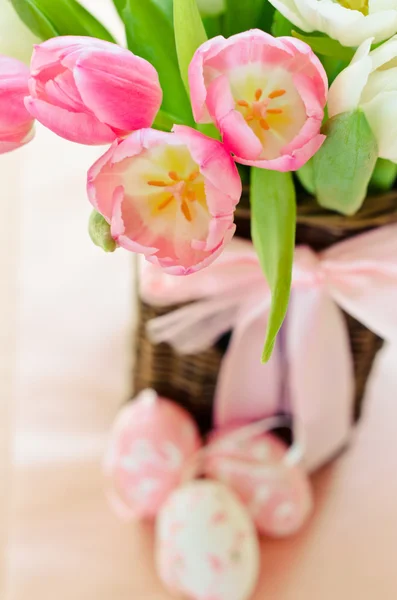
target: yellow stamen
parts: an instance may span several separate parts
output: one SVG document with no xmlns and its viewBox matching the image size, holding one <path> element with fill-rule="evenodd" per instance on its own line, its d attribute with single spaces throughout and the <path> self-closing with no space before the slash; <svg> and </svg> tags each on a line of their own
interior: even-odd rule
<svg viewBox="0 0 397 600">
<path fill-rule="evenodd" d="M 261 128 L 267 131 L 271 128 L 265 119 L 260 119 L 259 123 Z"/>
<path fill-rule="evenodd" d="M 238 100 L 237 103 L 238 106 L 244 107 L 248 107 L 249 105 L 250 104 L 246 101 L 244 100 Z"/>
<path fill-rule="evenodd" d="M 170 171 L 168 174 L 168 175 L 170 178 L 172 180 L 176 182 L 180 181 L 180 178 L 178 174 L 174 171 Z"/>
<path fill-rule="evenodd" d="M 152 181 L 152 180 L 147 182 L 148 184 L 148 185 L 156 187 L 166 187 L 168 184 L 166 182 L 162 181 Z"/>
<path fill-rule="evenodd" d="M 280 114 L 284 111 L 281 109 L 269 109 L 265 112 L 267 112 L 267 114 Z"/>
<path fill-rule="evenodd" d="M 197 179 L 197 178 L 200 174 L 200 172 L 198 171 L 194 171 L 189 175 L 188 180 L 190 182 L 192 182 Z"/>
<path fill-rule="evenodd" d="M 269 94 L 268 98 L 270 99 L 274 99 L 282 96 L 285 95 L 286 91 L 287 90 L 281 89 L 277 90 L 275 90 Z"/>
<path fill-rule="evenodd" d="M 181 208 L 182 212 L 186 219 L 190 222 L 192 221 L 192 216 L 188 205 L 185 199 L 183 199 L 181 203 Z"/>
<path fill-rule="evenodd" d="M 158 209 L 159 211 L 164 209 L 168 207 L 170 203 L 174 200 L 174 196 L 172 195 L 170 196 L 158 205 Z"/>
<path fill-rule="evenodd" d="M 257 89 L 255 92 L 255 100 L 258 101 L 259 101 L 261 97 L 263 92 L 262 89 Z"/>
</svg>

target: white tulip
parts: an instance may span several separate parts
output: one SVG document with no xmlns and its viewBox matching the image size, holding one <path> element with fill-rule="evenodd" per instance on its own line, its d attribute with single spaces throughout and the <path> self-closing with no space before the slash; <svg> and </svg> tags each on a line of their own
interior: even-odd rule
<svg viewBox="0 0 397 600">
<path fill-rule="evenodd" d="M 368 38 L 373 37 L 375 43 L 383 41 L 397 33 L 397 0 L 270 0 L 274 7 L 280 11 L 289 21 L 302 30 L 308 32 L 318 31 L 326 34 L 332 38 L 338 40 L 343 46 L 356 47 Z"/>
<path fill-rule="evenodd" d="M 13 7 L 9 0 L 0 0 L 0 54 L 13 57 L 29 64 L 33 48 L 33 44 L 39 41 L 22 22 Z"/>
<path fill-rule="evenodd" d="M 365 114 L 377 141 L 380 157 L 397 163 L 397 36 L 395 36 L 374 50 L 370 51 L 373 39 L 366 40 L 358 49 L 350 65 L 337 76 L 329 91 L 328 102 L 328 109 L 330 117 L 360 108 Z"/>
<path fill-rule="evenodd" d="M 197 0 L 197 4 L 199 8 L 200 12 L 203 16 L 215 16 L 225 11 L 226 7 L 226 0 Z"/>
</svg>

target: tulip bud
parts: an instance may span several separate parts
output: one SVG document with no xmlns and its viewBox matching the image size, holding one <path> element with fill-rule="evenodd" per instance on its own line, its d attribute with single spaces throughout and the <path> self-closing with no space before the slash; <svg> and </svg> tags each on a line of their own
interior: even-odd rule
<svg viewBox="0 0 397 600">
<path fill-rule="evenodd" d="M 29 64 L 33 49 L 33 45 L 39 41 L 22 22 L 18 16 L 9 0 L 0 0 L 0 54 L 11 56 L 18 59 L 27 64 Z"/>
<path fill-rule="evenodd" d="M 110 226 L 103 216 L 99 213 L 97 211 L 93 210 L 90 216 L 89 223 L 89 234 L 93 243 L 97 246 L 102 248 L 106 252 L 114 252 L 118 246 L 111 236 Z"/>
<path fill-rule="evenodd" d="M 26 99 L 26 107 L 35 118 L 58 135 L 74 142 L 91 145 L 107 144 L 133 131 L 151 126 L 162 102 L 162 92 L 156 70 L 148 61 L 115 44 L 89 37 L 75 36 L 63 36 L 50 39 L 34 48 L 31 64 L 31 77 L 29 83 L 30 95 Z"/>
</svg>

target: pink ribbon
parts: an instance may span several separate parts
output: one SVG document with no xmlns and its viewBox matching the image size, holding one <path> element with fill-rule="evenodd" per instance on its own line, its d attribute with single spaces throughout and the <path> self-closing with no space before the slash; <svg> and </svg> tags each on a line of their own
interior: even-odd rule
<svg viewBox="0 0 397 600">
<path fill-rule="evenodd" d="M 270 361 L 263 366 L 260 361 L 270 304 L 270 293 L 251 243 L 235 239 L 219 259 L 210 267 L 191 276 L 178 278 L 165 274 L 158 268 L 145 262 L 141 282 L 141 298 L 147 303 L 163 306 L 190 303 L 148 323 L 148 333 L 154 343 L 168 342 L 180 353 L 195 353 L 212 346 L 221 335 L 228 331 L 234 331 L 220 371 L 215 397 L 214 420 L 217 427 L 246 423 L 284 412 L 293 415 L 295 439 L 304 440 L 306 468 L 311 471 L 327 460 L 347 442 L 351 428 L 354 391 L 354 374 L 347 329 L 341 308 L 386 340 L 397 339 L 397 225 L 389 225 L 337 244 L 317 255 L 307 247 L 296 248 L 290 306 Z"/>
</svg>

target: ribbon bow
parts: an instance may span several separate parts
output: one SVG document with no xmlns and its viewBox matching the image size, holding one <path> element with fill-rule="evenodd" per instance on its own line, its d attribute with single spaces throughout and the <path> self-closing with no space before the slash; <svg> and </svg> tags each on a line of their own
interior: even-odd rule
<svg viewBox="0 0 397 600">
<path fill-rule="evenodd" d="M 296 247 L 291 298 L 287 317 L 278 337 L 272 357 L 267 364 L 261 364 L 260 359 L 269 310 L 271 297 L 252 244 L 235 238 L 217 262 L 204 270 L 185 278 L 176 278 L 145 262 L 141 283 L 141 297 L 146 303 L 163 306 L 190 303 L 148 323 L 148 334 L 154 343 L 168 342 L 180 353 L 195 353 L 212 346 L 223 333 L 232 331 L 232 337 L 220 371 L 214 402 L 214 423 L 219 427 L 262 419 L 280 413 L 291 413 L 294 424 L 294 437 L 304 441 L 306 468 L 313 471 L 346 443 L 351 429 L 354 392 L 354 372 L 347 328 L 342 309 L 386 340 L 397 338 L 397 225 L 389 225 L 341 242 L 318 254 L 307 247 Z"/>
</svg>

